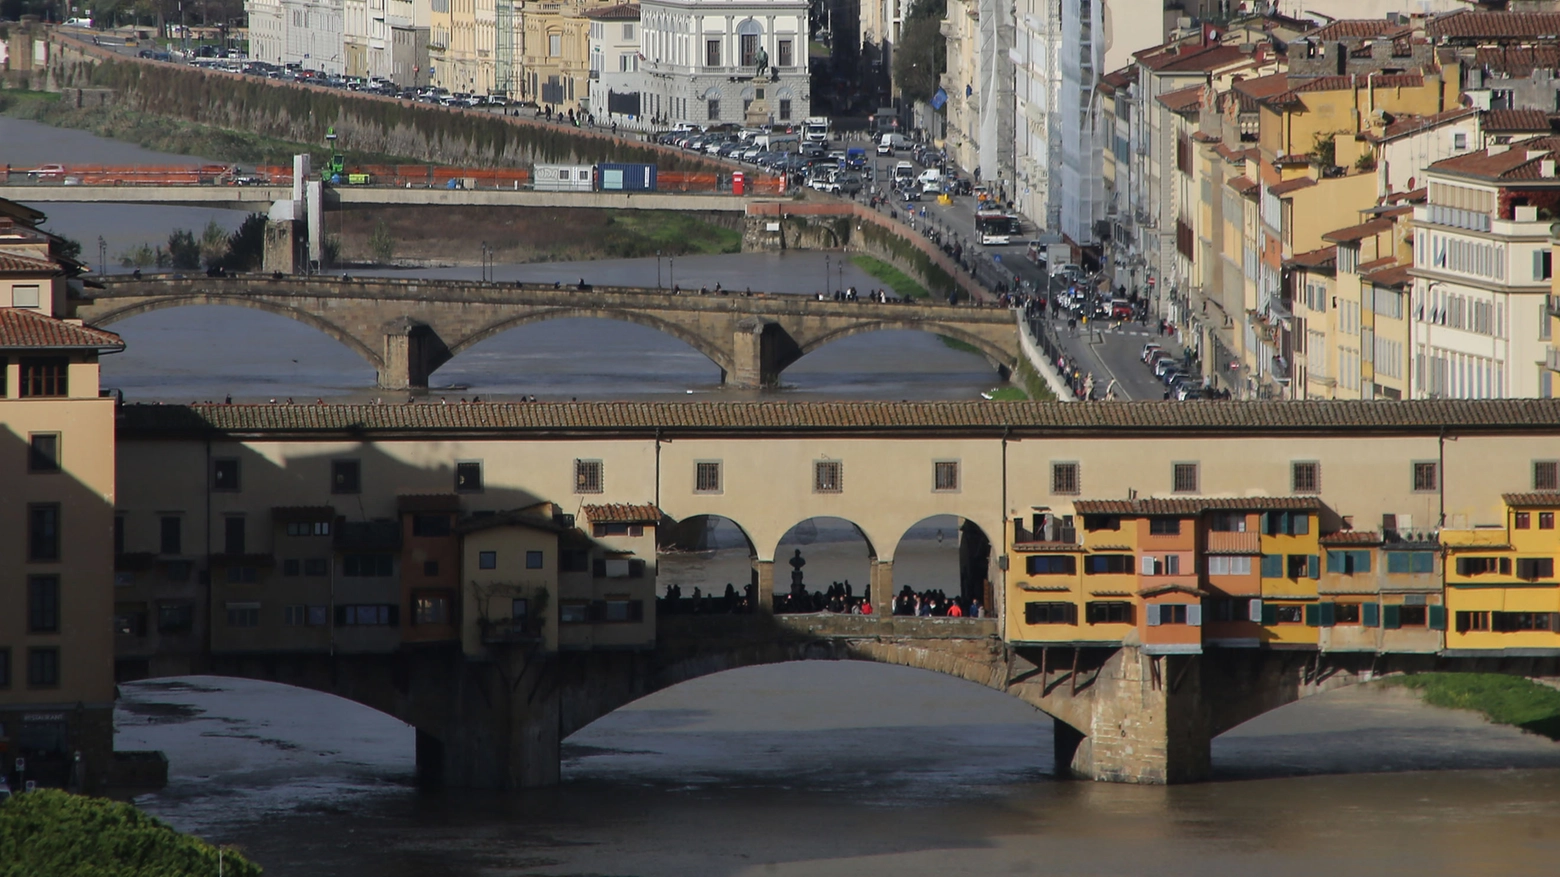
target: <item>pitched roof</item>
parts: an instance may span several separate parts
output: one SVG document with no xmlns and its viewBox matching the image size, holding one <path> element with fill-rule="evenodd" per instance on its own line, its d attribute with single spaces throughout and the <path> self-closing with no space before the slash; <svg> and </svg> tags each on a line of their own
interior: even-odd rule
<svg viewBox="0 0 1560 877">
<path fill-rule="evenodd" d="M 1234 190 L 1242 195 L 1249 194 L 1258 187 L 1258 183 L 1245 176 L 1238 176 L 1228 180 L 1226 184 Z"/>
<path fill-rule="evenodd" d="M 54 274 L 63 273 L 63 267 L 51 260 L 37 258 L 14 253 L 0 251 L 0 274 L 7 273 L 37 273 Z"/>
<path fill-rule="evenodd" d="M 869 431 L 906 434 L 1022 431 L 1026 433 L 1205 432 L 1377 430 L 1506 429 L 1560 431 L 1560 399 L 1523 398 L 1498 400 L 1169 402 L 1153 401 L 1090 404 L 974 401 L 940 402 L 624 402 L 355 405 L 189 405 L 126 404 L 119 409 L 119 429 L 125 433 L 202 434 L 213 432 L 298 437 L 336 434 L 418 438 L 430 432 L 496 435 L 589 435 L 633 433 L 719 434 L 858 433 Z"/>
<path fill-rule="evenodd" d="M 1377 38 L 1412 33 L 1411 28 L 1386 19 L 1344 19 L 1331 22 L 1304 35 L 1305 37 L 1318 40 L 1357 39 Z"/>
<path fill-rule="evenodd" d="M 1553 131 L 1550 117 L 1544 111 L 1535 109 L 1496 109 L 1485 112 L 1482 122 L 1483 130 L 1488 133 L 1530 133 L 1543 134 Z"/>
<path fill-rule="evenodd" d="M 1413 279 L 1410 273 L 1412 264 L 1397 264 L 1364 274 L 1365 279 L 1377 286 L 1400 288 L 1404 288 L 1411 284 Z"/>
<path fill-rule="evenodd" d="M 1366 274 L 1387 267 L 1396 265 L 1397 261 L 1395 256 L 1387 255 L 1367 262 L 1359 263 L 1356 267 L 1357 273 Z"/>
<path fill-rule="evenodd" d="M 1085 515 L 1146 516 L 1192 517 L 1211 510 L 1243 511 L 1296 510 L 1316 510 L 1323 507 L 1318 497 L 1312 496 L 1257 496 L 1249 497 L 1193 498 L 1155 498 L 1132 500 L 1080 500 L 1073 503 L 1074 513 Z"/>
<path fill-rule="evenodd" d="M 582 509 L 585 516 L 593 523 L 657 524 L 666 516 L 654 503 L 637 504 L 615 503 L 599 505 L 585 505 Z"/>
<path fill-rule="evenodd" d="M 0 349 L 92 349 L 97 350 L 122 349 L 125 343 L 117 334 L 85 326 L 78 321 L 58 319 L 29 310 L 8 307 L 0 309 Z"/>
<path fill-rule="evenodd" d="M 1425 25 L 1426 36 L 1439 39 L 1501 39 L 1560 38 L 1560 13 L 1490 12 L 1463 10 L 1433 17 Z"/>
<path fill-rule="evenodd" d="M 1280 197 L 1295 191 L 1317 185 L 1317 179 L 1307 176 L 1301 176 L 1279 183 L 1268 188 L 1269 193 Z"/>
<path fill-rule="evenodd" d="M 1239 46 L 1214 43 L 1205 46 L 1170 43 L 1134 53 L 1134 57 L 1145 67 L 1156 73 L 1191 72 L 1212 70 L 1230 63 L 1252 57 L 1242 52 Z"/>
<path fill-rule="evenodd" d="M 1321 536 L 1318 541 L 1323 545 L 1377 545 L 1383 542 L 1381 535 L 1374 531 L 1343 530 Z"/>
<path fill-rule="evenodd" d="M 487 514 L 461 519 L 453 528 L 454 532 L 463 534 L 507 526 L 519 526 L 554 533 L 563 533 L 564 529 L 549 517 L 538 514 L 533 506 L 491 514 Z"/>
<path fill-rule="evenodd" d="M 1365 89 L 1372 85 L 1378 88 L 1418 88 L 1424 85 L 1423 73 L 1413 73 L 1360 75 L 1334 75 L 1292 80 L 1294 84 L 1289 90 L 1261 99 L 1265 103 L 1281 106 L 1300 102 L 1300 95 L 1311 92 Z"/>
<path fill-rule="evenodd" d="M 1322 235 L 1322 240 L 1333 243 L 1353 243 L 1375 235 L 1391 231 L 1395 227 L 1395 223 L 1392 219 L 1379 218 L 1352 226 L 1331 231 Z"/>
<path fill-rule="evenodd" d="M 1540 160 L 1560 148 L 1560 137 L 1536 137 L 1504 148 L 1488 149 L 1444 159 L 1429 166 L 1430 170 L 1495 180 L 1542 180 Z"/>
<path fill-rule="evenodd" d="M 1200 598 L 1208 596 L 1208 592 L 1199 589 L 1193 586 L 1177 583 L 1170 583 L 1166 582 L 1149 585 L 1139 590 L 1137 595 L 1147 598 L 1170 593 L 1178 593 Z"/>
<path fill-rule="evenodd" d="M 1303 268 L 1333 270 L 1336 266 L 1336 246 L 1329 246 L 1306 252 L 1297 254 L 1285 261 L 1288 264 Z"/>
<path fill-rule="evenodd" d="M 608 7 L 588 10 L 584 13 L 586 17 L 599 20 L 639 20 L 641 16 L 640 4 L 634 3 L 624 3 Z"/>
<path fill-rule="evenodd" d="M 1181 113 L 1193 108 L 1199 107 L 1203 96 L 1204 85 L 1194 85 L 1189 87 L 1159 95 L 1157 100 L 1172 112 Z"/>
<path fill-rule="evenodd" d="M 1560 491 L 1534 491 L 1536 492 L 1513 493 L 1503 494 L 1503 498 L 1507 505 L 1514 508 L 1560 508 Z"/>
<path fill-rule="evenodd" d="M 1479 110 L 1474 107 L 1460 107 L 1444 112 L 1427 115 L 1405 115 L 1395 118 L 1379 132 L 1368 132 L 1363 136 L 1371 142 L 1385 142 L 1416 134 L 1439 127 L 1444 124 L 1477 114 Z"/>
<path fill-rule="evenodd" d="M 1279 72 L 1263 76 L 1244 79 L 1233 82 L 1230 93 L 1239 99 L 1241 112 L 1256 112 L 1261 99 L 1285 92 L 1289 89 L 1289 78 L 1287 72 Z"/>
</svg>

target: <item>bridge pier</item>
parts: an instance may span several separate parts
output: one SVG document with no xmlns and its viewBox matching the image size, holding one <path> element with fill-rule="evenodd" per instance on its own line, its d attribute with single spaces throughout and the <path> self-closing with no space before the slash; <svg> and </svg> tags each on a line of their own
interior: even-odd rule
<svg viewBox="0 0 1560 877">
<path fill-rule="evenodd" d="M 760 317 L 747 317 L 737 321 L 732 343 L 732 369 L 722 376 L 725 383 L 747 389 L 759 389 L 777 386 L 782 368 L 800 356 L 800 350 L 781 325 L 773 320 Z"/>
<path fill-rule="evenodd" d="M 416 775 L 420 785 L 468 788 L 514 789 L 556 785 L 560 779 L 560 728 L 559 657 L 537 654 L 524 644 L 499 644 L 490 663 L 466 663 L 458 683 L 446 695 L 447 710 L 443 712 L 438 733 L 419 729 L 416 744 Z"/>
<path fill-rule="evenodd" d="M 753 580 L 756 602 L 755 613 L 772 614 L 774 607 L 774 560 L 754 560 L 752 565 L 753 569 Z"/>
<path fill-rule="evenodd" d="M 1188 783 L 1207 779 L 1211 768 L 1211 715 L 1202 693 L 1201 655 L 1149 655 L 1137 647 L 1124 647 L 1113 653 L 1085 684 L 1075 679 L 1058 683 L 1058 687 L 1086 684 L 1092 690 L 1087 733 L 1057 719 L 1054 747 L 1058 774 L 1096 781 L 1144 784 Z"/>
<path fill-rule="evenodd" d="M 382 359 L 378 371 L 378 387 L 389 390 L 426 390 L 432 371 L 452 358 L 442 339 L 427 325 L 407 318 L 401 318 L 386 325 L 383 337 Z"/>
<path fill-rule="evenodd" d="M 880 616 L 892 616 L 894 587 L 893 574 L 894 560 L 882 560 L 875 557 L 871 559 L 869 570 L 869 596 L 874 609 L 874 614 Z"/>
</svg>

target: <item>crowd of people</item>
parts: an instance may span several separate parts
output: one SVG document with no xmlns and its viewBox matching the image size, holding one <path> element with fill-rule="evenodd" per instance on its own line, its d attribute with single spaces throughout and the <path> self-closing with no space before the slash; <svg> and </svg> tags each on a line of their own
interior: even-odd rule
<svg viewBox="0 0 1560 877">
<path fill-rule="evenodd" d="M 906 584 L 894 598 L 892 613 L 897 616 L 964 618 L 982 618 L 984 610 L 978 599 L 961 596 L 949 597 L 940 589 L 928 590 L 918 593 Z"/>
<path fill-rule="evenodd" d="M 704 594 L 698 586 L 694 587 L 690 596 L 684 598 L 681 585 L 669 585 L 664 596 L 657 598 L 657 610 L 659 615 L 724 614 L 747 614 L 752 612 L 754 604 L 753 586 L 749 585 L 740 593 L 732 583 L 727 583 L 723 595 Z"/>
<path fill-rule="evenodd" d="M 868 615 L 881 614 L 881 610 L 873 605 L 868 594 L 856 593 L 853 585 L 847 580 L 831 583 L 825 591 L 809 591 L 798 583 L 787 593 L 773 595 L 774 614 L 835 614 Z M 681 585 L 670 585 L 656 603 L 659 615 L 719 615 L 750 614 L 755 604 L 752 584 L 740 590 L 728 582 L 723 593 L 705 593 L 698 587 L 693 588 L 690 595 L 685 596 Z M 949 597 L 941 588 L 917 592 L 907 584 L 894 598 L 890 613 L 894 616 L 948 618 L 985 618 L 985 610 L 978 599 L 959 596 Z"/>
</svg>

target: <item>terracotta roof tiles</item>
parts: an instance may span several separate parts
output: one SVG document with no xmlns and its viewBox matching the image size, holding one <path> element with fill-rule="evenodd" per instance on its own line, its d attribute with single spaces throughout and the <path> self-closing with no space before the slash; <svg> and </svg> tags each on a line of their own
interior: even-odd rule
<svg viewBox="0 0 1560 877">
<path fill-rule="evenodd" d="M 1395 226 L 1395 222 L 1390 219 L 1382 219 L 1378 218 L 1352 226 L 1334 230 L 1322 235 L 1322 240 L 1333 243 L 1353 243 L 1383 233 L 1390 232 Z"/>
<path fill-rule="evenodd" d="M 30 257 L 13 253 L 0 252 L 0 273 L 42 273 L 51 275 L 63 272 L 63 268 L 58 264 L 50 260 Z"/>
<path fill-rule="evenodd" d="M 1543 134 L 1553 131 L 1550 115 L 1539 109 L 1495 109 L 1485 113 L 1482 123 L 1486 133 L 1528 133 Z"/>
<path fill-rule="evenodd" d="M 1463 10 L 1432 18 L 1426 24 L 1425 33 L 1432 38 L 1489 40 L 1504 39 L 1560 38 L 1560 13 L 1488 12 Z"/>
<path fill-rule="evenodd" d="M 84 326 L 78 321 L 63 320 L 29 310 L 0 307 L 0 349 L 122 349 L 125 343 L 117 334 Z"/>
<path fill-rule="evenodd" d="M 1196 85 L 1163 94 L 1156 99 L 1173 113 L 1180 113 L 1199 107 L 1203 96 L 1204 85 Z"/>
<path fill-rule="evenodd" d="M 119 429 L 125 433 L 201 434 L 210 433 L 289 435 L 461 432 L 497 435 L 643 432 L 784 434 L 789 432 L 876 431 L 910 434 L 1018 430 L 1033 432 L 1238 432 L 1268 430 L 1291 432 L 1367 429 L 1420 431 L 1447 428 L 1541 429 L 1560 432 L 1560 399 L 1523 398 L 1498 400 L 1169 402 L 1151 401 L 1081 405 L 1060 403 L 971 401 L 947 402 L 625 402 L 350 405 L 178 405 L 126 404 L 119 409 Z"/>
<path fill-rule="evenodd" d="M 658 524 L 665 515 L 654 503 L 637 504 L 615 503 L 599 505 L 585 505 L 582 509 L 583 514 L 593 523 Z"/>
<path fill-rule="evenodd" d="M 1474 107 L 1459 107 L 1445 112 L 1423 116 L 1415 115 L 1405 115 L 1395 118 L 1379 132 L 1365 134 L 1366 139 L 1375 142 L 1384 142 L 1424 132 L 1456 120 L 1477 114 L 1479 110 Z"/>
<path fill-rule="evenodd" d="M 1513 493 L 1503 494 L 1503 498 L 1507 505 L 1514 508 L 1560 508 L 1560 491 L 1534 491 L 1536 492 Z"/>
<path fill-rule="evenodd" d="M 1379 533 L 1372 531 L 1364 531 L 1344 530 L 1321 536 L 1319 540 L 1321 545 L 1379 545 L 1384 541 Z"/>
<path fill-rule="evenodd" d="M 1385 19 L 1345 19 L 1332 22 L 1306 34 L 1305 37 L 1322 41 L 1353 38 L 1357 39 L 1380 38 L 1411 33 L 1413 29 Z"/>
<path fill-rule="evenodd" d="M 584 15 L 589 18 L 599 20 L 615 20 L 626 21 L 631 20 L 638 21 L 641 17 L 640 5 L 636 3 L 624 3 L 613 6 L 585 11 Z"/>
<path fill-rule="evenodd" d="M 1552 70 L 1560 69 L 1560 47 L 1546 45 L 1530 47 L 1483 46 L 1475 50 L 1475 64 L 1492 72 L 1504 73 L 1514 78 L 1528 78 L 1535 69 Z"/>
<path fill-rule="evenodd" d="M 1279 183 L 1268 188 L 1269 193 L 1279 197 L 1303 189 L 1317 185 L 1316 179 L 1308 176 L 1301 176 Z"/>
<path fill-rule="evenodd" d="M 1316 510 L 1322 507 L 1319 498 L 1312 496 L 1261 496 L 1257 497 L 1179 498 L 1156 498 L 1132 500 L 1076 500 L 1073 505 L 1075 514 L 1089 515 L 1192 517 L 1211 510 L 1246 511 L 1293 510 Z"/>
</svg>

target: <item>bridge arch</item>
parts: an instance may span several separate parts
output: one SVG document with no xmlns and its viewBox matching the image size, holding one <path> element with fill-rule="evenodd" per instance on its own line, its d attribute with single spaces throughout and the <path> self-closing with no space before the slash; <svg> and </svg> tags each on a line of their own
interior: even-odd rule
<svg viewBox="0 0 1560 877">
<path fill-rule="evenodd" d="M 895 545 L 894 558 L 893 590 L 896 595 L 906 587 L 917 594 L 927 590 L 942 590 L 950 597 L 962 597 L 968 600 L 979 600 L 989 614 L 993 611 L 990 601 L 997 597 L 985 586 L 991 579 L 990 565 L 994 541 L 976 517 L 945 512 L 922 518 L 905 528 Z"/>
<path fill-rule="evenodd" d="M 726 347 L 711 339 L 650 313 L 628 309 L 573 307 L 561 307 L 535 310 L 498 320 L 448 344 L 448 349 L 452 357 L 491 337 L 521 326 L 550 320 L 570 318 L 606 319 L 626 322 L 651 328 L 677 339 L 703 354 L 725 373 L 731 373 L 734 365 Z"/>
<path fill-rule="evenodd" d="M 103 328 L 134 316 L 174 308 L 200 306 L 219 306 L 255 309 L 287 318 L 310 326 L 339 342 L 356 353 L 377 371 L 382 369 L 384 364 L 382 352 L 372 349 L 353 333 L 331 322 L 305 310 L 260 297 L 248 297 L 197 293 L 163 296 L 144 299 L 94 316 L 89 322 L 92 326 Z"/>
<path fill-rule="evenodd" d="M 1005 373 L 1011 370 L 1016 363 L 1013 352 L 1003 349 L 1000 345 L 960 327 L 942 325 L 911 319 L 883 319 L 879 320 L 862 320 L 805 340 L 799 344 L 794 357 L 784 365 L 792 365 L 808 354 L 832 342 L 858 335 L 881 331 L 904 330 L 925 332 L 947 337 L 974 347 L 994 365 Z"/>
</svg>

